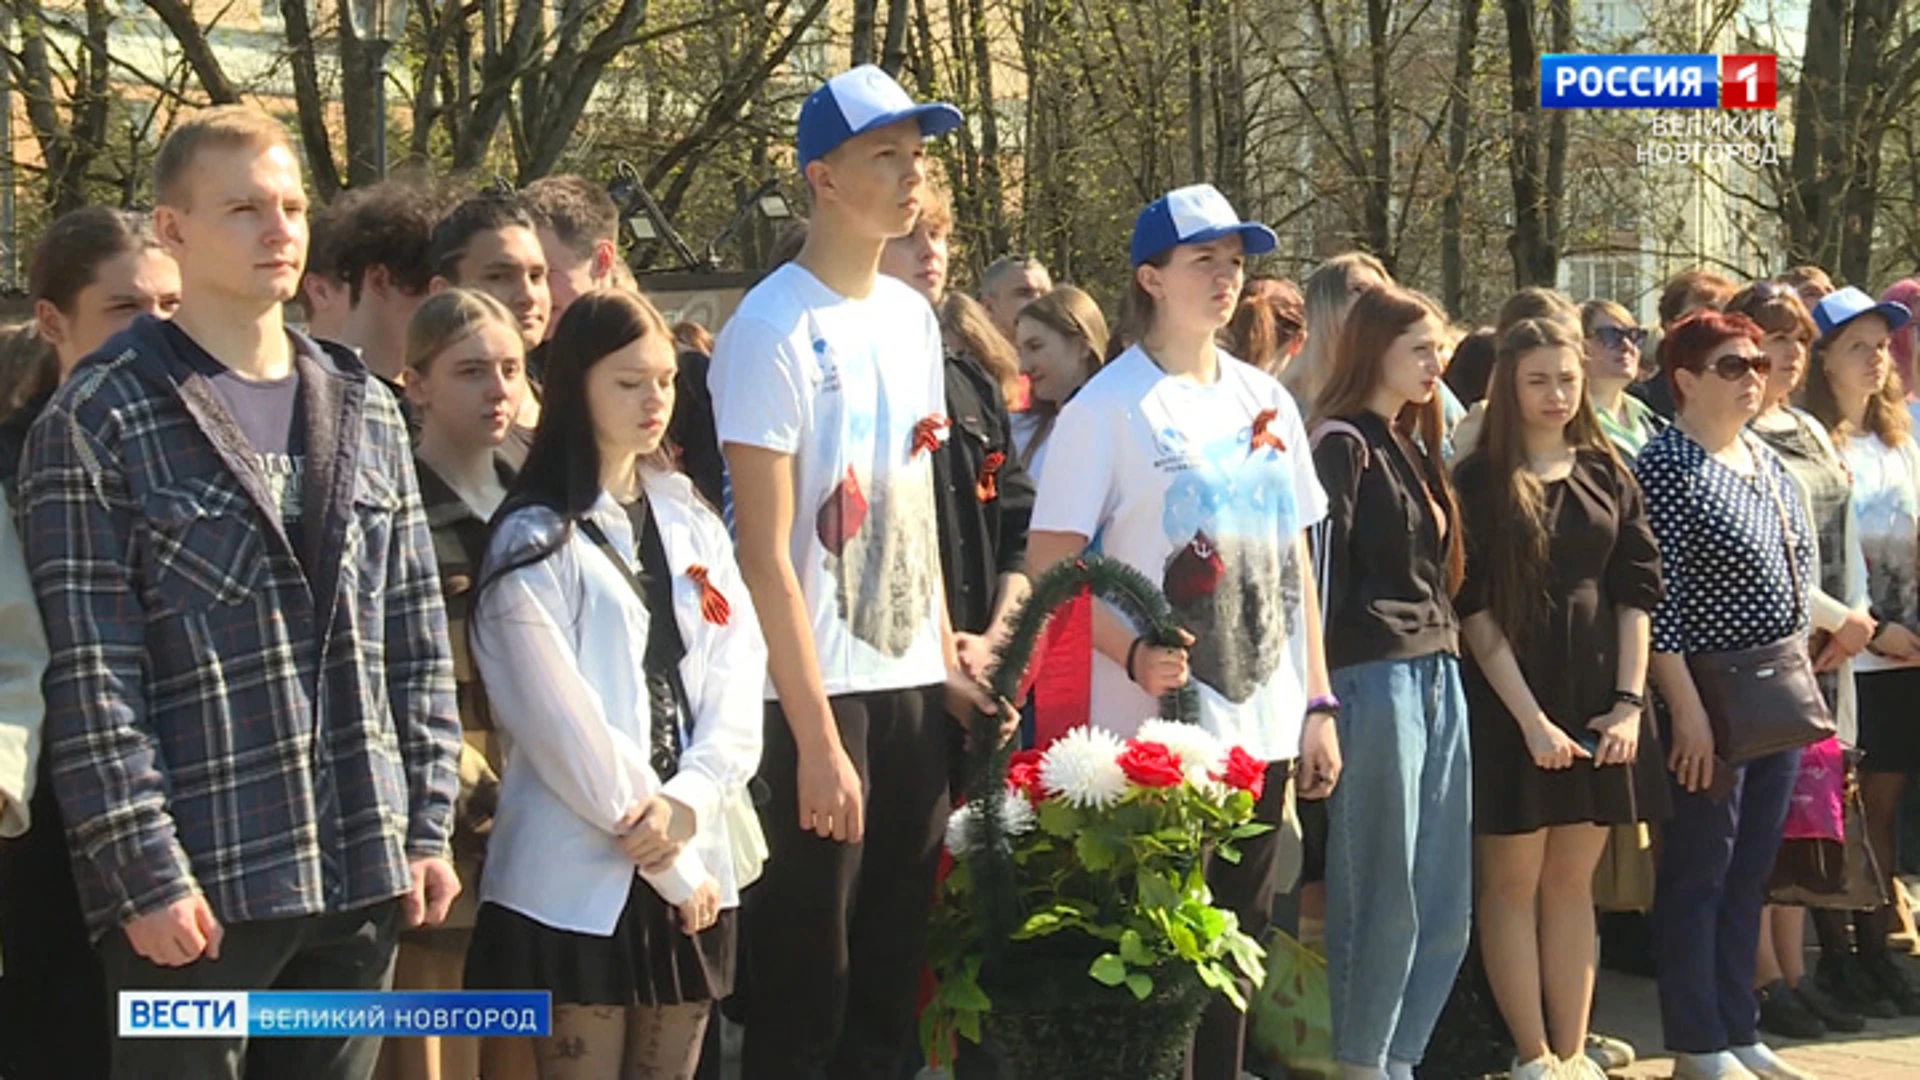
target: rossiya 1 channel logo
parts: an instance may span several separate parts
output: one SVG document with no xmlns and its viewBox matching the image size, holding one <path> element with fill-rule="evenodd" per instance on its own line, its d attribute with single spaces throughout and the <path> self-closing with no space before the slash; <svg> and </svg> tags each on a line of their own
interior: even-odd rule
<svg viewBox="0 0 1920 1080">
<path fill-rule="evenodd" d="M 1777 105 L 1777 57 L 1763 54 L 1700 54 L 1622 55 L 1548 54 L 1541 58 L 1540 106 L 1549 109 L 1772 109 Z"/>
</svg>

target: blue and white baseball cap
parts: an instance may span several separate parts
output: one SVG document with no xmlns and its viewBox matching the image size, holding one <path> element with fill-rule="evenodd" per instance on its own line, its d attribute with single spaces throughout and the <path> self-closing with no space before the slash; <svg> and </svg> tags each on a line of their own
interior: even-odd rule
<svg viewBox="0 0 1920 1080">
<path fill-rule="evenodd" d="M 1821 337 L 1828 336 L 1854 319 L 1867 314 L 1878 314 L 1886 320 L 1890 331 L 1898 331 L 1912 319 L 1912 312 L 1903 304 L 1893 301 L 1877 302 L 1857 287 L 1845 286 L 1823 297 L 1814 307 L 1812 314 Z"/>
<path fill-rule="evenodd" d="M 1136 267 L 1180 244 L 1204 243 L 1235 233 L 1241 235 L 1246 255 L 1257 255 L 1272 251 L 1277 245 L 1277 238 L 1270 228 L 1258 222 L 1243 222 L 1223 195 L 1211 185 L 1202 183 L 1176 189 L 1147 205 L 1138 215 L 1132 236 L 1130 251 L 1132 265 Z"/>
<path fill-rule="evenodd" d="M 924 138 L 942 135 L 960 126 L 964 118 L 958 109 L 947 103 L 916 104 L 902 87 L 879 67 L 869 64 L 853 68 L 830 79 L 806 99 L 799 113 L 797 147 L 801 169 L 850 139 L 865 132 L 908 119 L 917 119 Z"/>
</svg>

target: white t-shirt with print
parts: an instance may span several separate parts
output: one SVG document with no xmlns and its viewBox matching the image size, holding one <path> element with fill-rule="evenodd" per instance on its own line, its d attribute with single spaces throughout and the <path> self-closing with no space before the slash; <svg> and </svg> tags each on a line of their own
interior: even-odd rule
<svg viewBox="0 0 1920 1080">
<path fill-rule="evenodd" d="M 1302 587 L 1310 568 L 1301 565 L 1299 535 L 1326 515 L 1327 501 L 1318 480 L 1303 423 L 1291 395 L 1272 377 L 1221 353 L 1218 380 L 1210 385 L 1168 376 L 1136 345 L 1099 371 L 1062 410 L 1048 443 L 1049 467 L 1042 475 L 1030 528 L 1089 535 L 1102 553 L 1132 565 L 1165 591 L 1178 622 L 1198 638 L 1189 656 L 1205 728 L 1269 762 L 1297 757 L 1306 703 L 1307 650 Z M 1128 678 L 1123 666 L 1094 651 L 1090 713 L 1096 723 L 1125 736 L 1157 713 L 1157 703 Z M 1269 414 L 1262 429 L 1280 443 L 1254 445 L 1256 421 Z"/>
<path fill-rule="evenodd" d="M 1873 434 L 1848 436 L 1842 449 L 1853 483 L 1852 500 L 1873 609 L 1879 617 L 1920 631 L 1920 450 L 1910 438 L 1903 438 L 1898 446 L 1890 447 Z M 1853 659 L 1856 674 L 1911 666 L 1864 650 Z"/>
<path fill-rule="evenodd" d="M 709 375 L 718 439 L 794 456 L 795 511 L 789 551 L 808 611 L 825 691 L 831 696 L 928 686 L 946 678 L 939 624 L 942 597 L 931 454 L 915 447 L 916 428 L 929 418 L 944 419 L 944 381 L 939 323 L 925 299 L 901 282 L 881 275 L 869 297 L 854 300 L 834 292 L 805 269 L 790 263 L 775 271 L 746 295 L 717 338 Z M 776 697 L 769 679 L 766 700 Z"/>
</svg>

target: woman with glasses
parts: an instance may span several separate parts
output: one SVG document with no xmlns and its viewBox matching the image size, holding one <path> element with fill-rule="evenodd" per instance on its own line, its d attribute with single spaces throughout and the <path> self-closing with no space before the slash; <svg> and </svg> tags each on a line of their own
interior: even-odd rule
<svg viewBox="0 0 1920 1080">
<path fill-rule="evenodd" d="M 1665 374 L 1677 406 L 1675 423 L 1648 442 L 1635 463 L 1665 572 L 1666 595 L 1654 611 L 1651 675 L 1668 711 L 1672 806 L 1657 867 L 1653 918 L 1656 954 L 1661 958 L 1658 991 L 1666 1047 L 1676 1055 L 1675 1080 L 1801 1080 L 1805 1075 L 1780 1060 L 1759 1039 L 1753 981 L 1763 902 L 1798 769 L 1800 750 L 1791 748 L 1732 767 L 1720 762 L 1706 706 L 1689 666 L 1690 657 L 1805 638 L 1814 560 L 1813 530 L 1788 472 L 1774 453 L 1745 429 L 1762 405 L 1770 361 L 1761 348 L 1762 330 L 1746 317 L 1705 310 L 1675 322 L 1663 346 Z M 1733 726 L 1750 721 L 1731 714 L 1718 719 Z"/>
<path fill-rule="evenodd" d="M 1866 647 L 1875 625 L 1867 610 L 1865 570 L 1852 517 L 1852 481 L 1845 462 L 1820 421 L 1788 403 L 1805 376 L 1816 327 L 1793 288 L 1764 280 L 1746 287 L 1730 301 L 1726 310 L 1752 319 L 1762 330 L 1761 350 L 1770 362 L 1761 410 L 1748 427 L 1777 454 L 1793 480 L 1815 530 L 1817 571 L 1808 593 L 1819 687 L 1845 739 L 1851 743 L 1855 710 L 1852 658 Z M 1858 1032 L 1866 1021 L 1838 997 L 1806 977 L 1804 958 L 1805 911 L 1800 907 L 1767 907 L 1763 918 L 1757 959 L 1761 1030 L 1798 1039 L 1819 1038 L 1828 1031 Z M 1846 769 L 1839 738 L 1809 747 L 1803 752 L 1776 870 L 1792 874 L 1821 841 L 1842 841 L 1844 824 L 1839 813 Z M 1814 912 L 1824 957 L 1847 957 L 1845 913 L 1822 910 Z"/>
<path fill-rule="evenodd" d="M 1589 400 L 1602 429 L 1629 463 L 1666 424 L 1649 406 L 1626 391 L 1639 377 L 1642 346 L 1647 335 L 1627 309 L 1610 300 L 1590 300 L 1580 307 Z"/>
<path fill-rule="evenodd" d="M 1867 650 L 1855 660 L 1859 744 L 1868 839 L 1884 875 L 1894 865 L 1894 824 L 1909 774 L 1920 770 L 1920 727 L 1913 722 L 1913 704 L 1920 686 L 1920 506 L 1920 448 L 1914 443 L 1900 379 L 1893 371 L 1887 341 L 1912 318 L 1903 305 L 1878 302 L 1850 286 L 1825 296 L 1814 307 L 1813 319 L 1821 335 L 1814 345 L 1806 395 L 1807 409 L 1829 427 L 1852 475 L 1854 506 L 1876 628 Z M 1885 905 L 1856 920 L 1856 956 L 1821 957 L 1821 976 L 1835 994 L 1866 1016 L 1920 1015 L 1920 997 L 1889 955 L 1886 942 L 1892 908 Z"/>
</svg>

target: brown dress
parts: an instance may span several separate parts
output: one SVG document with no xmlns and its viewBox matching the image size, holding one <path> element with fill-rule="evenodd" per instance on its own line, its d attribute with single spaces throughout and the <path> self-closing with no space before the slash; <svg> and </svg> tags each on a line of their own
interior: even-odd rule
<svg viewBox="0 0 1920 1080">
<path fill-rule="evenodd" d="M 1508 634 L 1522 673 L 1545 715 L 1576 739 L 1587 734 L 1587 723 L 1611 710 L 1618 671 L 1617 606 L 1653 611 L 1662 595 L 1658 549 L 1647 522 L 1642 495 L 1632 475 L 1607 454 L 1582 450 L 1567 478 L 1544 484 L 1550 559 L 1541 611 L 1527 634 Z M 1463 664 L 1471 727 L 1475 794 L 1474 827 L 1478 834 L 1519 835 L 1550 826 L 1585 823 L 1620 824 L 1661 819 L 1669 809 L 1664 764 L 1650 709 L 1643 713 L 1636 762 L 1596 769 L 1583 761 L 1562 772 L 1536 768 L 1519 726 L 1471 657 Z M 1494 497 L 1499 482 L 1483 455 L 1462 462 L 1455 481 L 1466 530 L 1467 574 L 1456 606 L 1463 619 L 1490 606 L 1487 539 L 1493 530 L 1512 524 L 1495 520 Z"/>
</svg>

